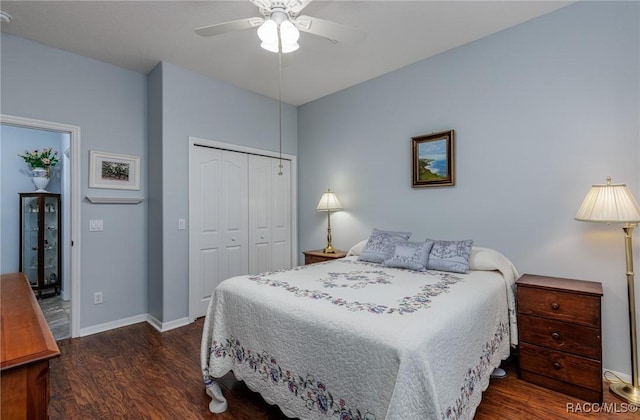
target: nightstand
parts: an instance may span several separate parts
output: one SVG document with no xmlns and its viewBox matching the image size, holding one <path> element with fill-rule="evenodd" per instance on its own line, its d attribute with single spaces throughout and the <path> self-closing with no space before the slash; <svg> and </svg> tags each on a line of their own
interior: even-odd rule
<svg viewBox="0 0 640 420">
<path fill-rule="evenodd" d="M 335 259 L 339 259 L 346 256 L 347 252 L 338 250 L 334 253 L 325 253 L 323 249 L 318 250 L 306 251 L 302 252 L 305 256 L 305 265 L 310 264 L 327 261 Z"/>
<path fill-rule="evenodd" d="M 603 397 L 602 360 L 601 307 L 602 283 L 525 274 L 517 282 L 517 317 L 519 336 L 519 376 L 526 381 L 592 402 L 602 403 Z"/>
</svg>

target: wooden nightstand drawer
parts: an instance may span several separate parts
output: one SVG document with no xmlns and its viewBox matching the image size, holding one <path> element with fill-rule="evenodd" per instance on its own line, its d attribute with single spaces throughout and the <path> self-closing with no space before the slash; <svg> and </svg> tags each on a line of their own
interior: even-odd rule
<svg viewBox="0 0 640 420">
<path fill-rule="evenodd" d="M 524 370 L 535 372 L 541 375 L 569 383 L 580 384 L 580 386 L 594 390 L 600 390 L 602 386 L 601 370 L 601 363 L 591 359 L 573 355 L 563 352 L 551 350 L 543 347 L 521 343 L 519 347 L 520 364 L 520 368 Z"/>
<path fill-rule="evenodd" d="M 601 359 L 601 339 L 599 329 L 557 321 L 549 319 L 526 315 L 520 315 L 518 322 L 518 327 L 521 332 L 520 336 L 520 340 L 524 342 L 533 343 L 552 349 L 566 352 L 581 356 L 597 359 Z"/>
<path fill-rule="evenodd" d="M 311 251 L 304 251 L 303 253 L 305 256 L 305 265 L 343 258 L 348 254 L 344 251 L 337 250 L 333 253 L 325 253 L 324 250 L 313 250 Z"/>
<path fill-rule="evenodd" d="M 531 288 L 518 288 L 518 295 L 519 302 L 518 309 L 519 313 L 556 319 L 557 320 L 590 326 L 600 326 L 600 297 L 580 295 L 572 293 Z"/>
<path fill-rule="evenodd" d="M 519 377 L 530 382 L 589 401 L 598 403 L 602 403 L 602 352 L 601 309 L 602 283 L 524 274 L 517 282 L 517 300 L 519 371 Z"/>
<path fill-rule="evenodd" d="M 310 255 L 306 255 L 305 258 L 305 264 L 311 264 L 328 261 L 328 259 L 320 256 Z"/>
</svg>

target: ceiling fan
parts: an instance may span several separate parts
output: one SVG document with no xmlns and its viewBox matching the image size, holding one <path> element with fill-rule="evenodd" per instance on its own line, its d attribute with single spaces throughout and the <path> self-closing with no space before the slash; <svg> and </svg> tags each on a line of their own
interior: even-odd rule
<svg viewBox="0 0 640 420">
<path fill-rule="evenodd" d="M 299 14 L 312 0 L 249 0 L 258 8 L 262 17 L 252 17 L 201 27 L 195 29 L 196 34 L 207 37 L 219 35 L 225 33 L 258 27 L 258 35 L 262 41 L 261 47 L 269 51 L 286 53 L 294 51 L 300 47 L 297 43 L 300 31 L 319 36 L 328 39 L 334 43 L 343 42 L 357 43 L 365 37 L 364 32 L 352 27 L 313 17 Z"/>
</svg>

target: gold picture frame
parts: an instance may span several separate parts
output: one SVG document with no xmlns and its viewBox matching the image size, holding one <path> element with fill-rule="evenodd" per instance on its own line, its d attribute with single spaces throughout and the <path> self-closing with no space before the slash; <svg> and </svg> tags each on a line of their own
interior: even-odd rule
<svg viewBox="0 0 640 420">
<path fill-rule="evenodd" d="M 412 182 L 412 188 L 451 186 L 455 186 L 455 134 L 454 130 L 445 131 L 413 137 L 411 139 L 411 156 L 412 168 L 411 172 Z"/>
</svg>

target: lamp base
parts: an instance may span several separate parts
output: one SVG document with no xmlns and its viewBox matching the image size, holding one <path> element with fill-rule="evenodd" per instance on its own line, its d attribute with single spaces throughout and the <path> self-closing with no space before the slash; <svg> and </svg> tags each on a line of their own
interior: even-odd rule
<svg viewBox="0 0 640 420">
<path fill-rule="evenodd" d="M 610 383 L 610 392 L 619 398 L 629 403 L 638 405 L 640 402 L 640 387 L 634 387 L 625 383 L 620 382 L 616 383 Z"/>
<path fill-rule="evenodd" d="M 328 253 L 326 254 L 332 253 L 336 253 L 336 251 L 334 247 L 330 244 L 325 248 L 324 249 L 324 253 Z"/>
</svg>

